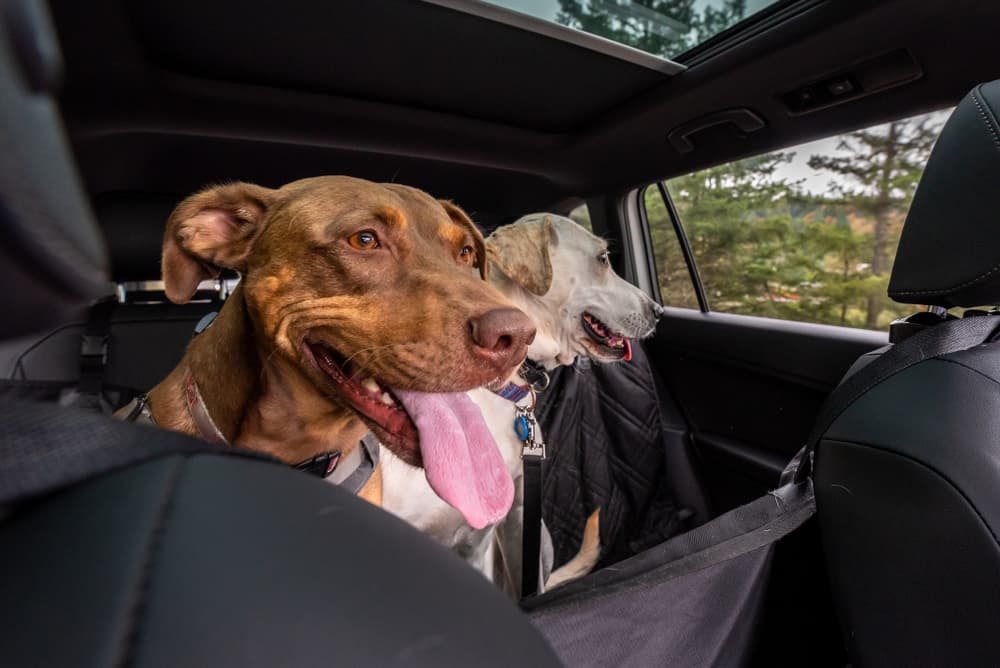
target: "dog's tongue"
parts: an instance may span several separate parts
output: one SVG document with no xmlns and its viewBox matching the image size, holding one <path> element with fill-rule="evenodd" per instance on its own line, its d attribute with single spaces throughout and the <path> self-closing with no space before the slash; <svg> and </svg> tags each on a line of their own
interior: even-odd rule
<svg viewBox="0 0 1000 668">
<path fill-rule="evenodd" d="M 402 390 L 393 390 L 417 427 L 426 479 L 438 496 L 462 513 L 468 524 L 477 529 L 497 522 L 509 512 L 513 501 L 514 485 L 503 459 L 479 409 L 465 393 L 436 394 Z"/>
<path fill-rule="evenodd" d="M 631 361 L 632 357 L 632 349 L 630 341 L 628 338 L 624 339 L 625 354 L 622 361 Z"/>
</svg>

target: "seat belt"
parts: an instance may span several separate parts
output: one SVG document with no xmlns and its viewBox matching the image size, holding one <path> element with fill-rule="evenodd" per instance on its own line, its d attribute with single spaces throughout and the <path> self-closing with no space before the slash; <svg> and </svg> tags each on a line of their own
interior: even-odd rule
<svg viewBox="0 0 1000 668">
<path fill-rule="evenodd" d="M 541 531 L 542 511 L 541 507 L 542 487 L 542 462 L 545 454 L 537 455 L 525 453 L 523 457 L 523 479 L 524 491 L 522 541 L 522 570 L 521 597 L 526 598 L 535 594 L 538 588 L 541 545 Z"/>
<path fill-rule="evenodd" d="M 117 299 L 112 296 L 100 300 L 90 309 L 81 340 L 79 364 L 79 377 L 76 390 L 76 396 L 72 404 L 78 407 L 103 413 L 103 384 L 108 355 L 112 313 L 117 305 Z"/>
<path fill-rule="evenodd" d="M 942 322 L 917 332 L 895 345 L 870 363 L 843 381 L 829 396 L 824 403 L 805 446 L 799 451 L 793 461 L 797 466 L 789 466 L 782 478 L 781 484 L 787 482 L 786 477 L 795 482 L 800 482 L 811 475 L 816 447 L 829 428 L 842 413 L 862 396 L 879 384 L 919 362 L 967 349 L 994 339 L 1000 334 L 1000 316 L 983 314 Z"/>
</svg>

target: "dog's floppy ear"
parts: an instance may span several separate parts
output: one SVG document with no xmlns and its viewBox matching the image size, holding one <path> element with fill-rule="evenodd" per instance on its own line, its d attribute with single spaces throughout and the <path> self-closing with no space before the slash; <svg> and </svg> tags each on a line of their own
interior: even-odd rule
<svg viewBox="0 0 1000 668">
<path fill-rule="evenodd" d="M 476 256 L 476 260 L 473 266 L 479 269 L 481 278 L 485 280 L 488 275 L 488 264 L 485 245 L 482 234 L 469 217 L 462 209 L 450 201 L 441 199 L 439 202 L 443 207 L 453 222 L 468 229 L 472 236 L 474 241 Z"/>
<path fill-rule="evenodd" d="M 193 296 L 202 280 L 218 277 L 222 268 L 244 271 L 246 261 L 253 243 L 263 228 L 267 209 L 276 191 L 247 183 L 233 183 L 210 188 L 187 198 L 176 207 L 167 222 L 164 238 L 162 258 L 162 274 L 167 297 L 174 303 L 185 303 Z"/>
<path fill-rule="evenodd" d="M 550 256 L 550 244 L 555 242 L 555 232 L 552 228 L 552 220 L 549 215 L 537 217 L 526 217 L 513 224 L 501 227 L 494 231 L 486 241 L 487 257 L 494 265 L 508 277 L 532 293 L 540 296 L 546 294 L 551 286 L 553 273 Z"/>
</svg>

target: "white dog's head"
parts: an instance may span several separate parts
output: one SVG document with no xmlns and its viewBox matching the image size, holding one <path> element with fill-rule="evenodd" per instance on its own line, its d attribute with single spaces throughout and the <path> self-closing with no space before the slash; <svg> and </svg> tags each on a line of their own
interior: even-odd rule
<svg viewBox="0 0 1000 668">
<path fill-rule="evenodd" d="M 529 357 L 547 368 L 569 364 L 578 356 L 583 355 L 602 362 L 624 361 L 631 357 L 631 339 L 643 339 L 653 333 L 662 308 L 643 292 L 617 275 L 608 262 L 607 244 L 570 219 L 552 214 L 539 213 L 525 216 L 514 223 L 498 228 L 486 241 L 487 256 L 491 264 L 491 282 L 535 322 L 537 330 L 535 339 L 528 352 Z"/>
</svg>

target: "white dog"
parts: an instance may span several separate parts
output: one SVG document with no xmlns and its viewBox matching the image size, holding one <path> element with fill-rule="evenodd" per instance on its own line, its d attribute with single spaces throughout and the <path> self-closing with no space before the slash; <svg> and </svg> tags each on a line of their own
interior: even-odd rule
<svg viewBox="0 0 1000 668">
<path fill-rule="evenodd" d="M 486 241 L 490 282 L 535 322 L 537 334 L 527 356 L 547 369 L 570 364 L 581 354 L 601 363 L 631 359 L 631 340 L 650 336 L 662 308 L 644 293 L 618 276 L 609 265 L 607 244 L 570 219 L 550 214 L 531 214 L 496 230 Z M 485 387 L 468 393 L 480 409 L 514 480 L 516 492 L 512 509 L 501 522 L 476 529 L 434 493 L 421 470 L 410 466 L 383 449 L 379 463 L 381 471 L 381 505 L 450 548 L 516 598 L 520 593 L 523 475 L 521 456 L 523 443 L 513 428 L 518 409 L 514 402 Z M 540 591 L 590 572 L 600 555 L 597 510 L 589 520 L 580 552 L 572 561 L 545 578 L 551 567 L 551 550 L 541 569 Z M 510 383 L 526 389 L 527 381 L 517 373 L 504 386 L 512 390 Z M 534 401 L 530 392 L 516 402 L 523 406 Z"/>
</svg>

